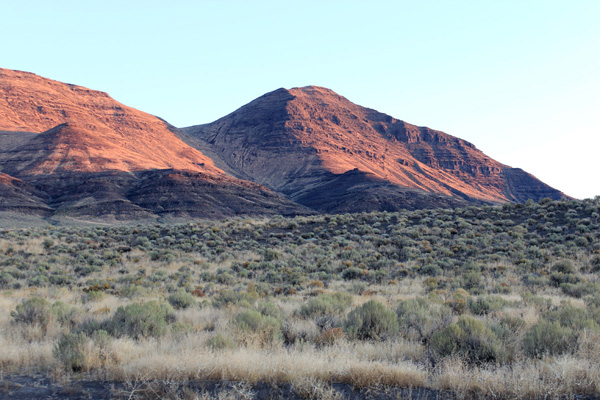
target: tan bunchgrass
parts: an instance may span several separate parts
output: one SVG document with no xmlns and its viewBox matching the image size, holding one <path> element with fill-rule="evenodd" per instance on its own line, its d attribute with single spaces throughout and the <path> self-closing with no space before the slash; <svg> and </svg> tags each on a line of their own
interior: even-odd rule
<svg viewBox="0 0 600 400">
<path fill-rule="evenodd" d="M 508 366 L 470 366 L 460 358 L 456 357 L 446 359 L 437 369 L 432 380 L 433 387 L 439 390 L 454 392 L 459 399 L 464 398 L 543 399 L 553 399 L 566 398 L 572 396 L 595 396 L 600 388 L 600 374 L 599 365 L 589 360 L 583 360 L 570 356 L 565 356 L 558 358 L 551 358 L 534 363 L 528 362 L 516 362 Z"/>
<path fill-rule="evenodd" d="M 361 349 L 365 344 L 344 342 L 338 345 L 318 349 L 313 346 L 299 346 L 288 348 L 278 345 L 267 347 L 243 347 L 218 351 L 212 350 L 206 347 L 205 340 L 208 334 L 187 335 L 178 342 L 163 340 L 136 341 L 123 339 L 114 342 L 112 351 L 120 357 L 119 362 L 108 368 L 113 379 L 120 380 L 132 379 L 140 375 L 153 379 L 172 380 L 221 380 L 254 382 L 264 382 L 278 384 L 310 379 L 326 382 L 337 382 L 348 383 L 358 387 L 378 385 L 388 385 L 404 387 L 418 387 L 426 384 L 427 372 L 410 361 L 386 360 L 389 347 L 384 346 L 377 351 L 370 345 L 366 345 L 367 349 Z"/>
</svg>

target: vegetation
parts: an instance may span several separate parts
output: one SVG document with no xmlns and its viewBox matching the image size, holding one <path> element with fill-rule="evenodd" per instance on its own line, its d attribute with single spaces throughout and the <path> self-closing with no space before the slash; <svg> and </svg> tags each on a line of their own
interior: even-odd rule
<svg viewBox="0 0 600 400">
<path fill-rule="evenodd" d="M 136 378 L 193 380 L 218 379 L 246 382 L 288 382 L 301 393 L 338 382 L 360 387 L 391 386 L 428 388 L 471 396 L 513 398 L 564 398 L 600 395 L 600 199 L 580 201 L 544 201 L 513 205 L 469 207 L 462 209 L 258 219 L 247 218 L 168 225 L 61 227 L 52 226 L 24 229 L 0 229 L 0 340 L 0 374 L 61 371 L 117 380 Z"/>
</svg>

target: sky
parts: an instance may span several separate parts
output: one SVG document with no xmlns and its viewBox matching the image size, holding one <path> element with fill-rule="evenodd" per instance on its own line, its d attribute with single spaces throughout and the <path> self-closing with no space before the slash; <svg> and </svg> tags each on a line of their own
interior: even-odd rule
<svg viewBox="0 0 600 400">
<path fill-rule="evenodd" d="M 575 198 L 590 198 L 600 194 L 600 0 L 555 0 L 353 1 L 247 1 L 221 0 L 121 1 L 28 1 L 3 1 L 2 8 L 0 67 L 28 71 L 49 78 L 104 91 L 124 104 L 158 116 L 179 127 L 212 122 L 271 90 L 310 85 L 324 86 L 358 104 L 380 111 L 410 123 L 439 130 L 467 140 L 497 161 L 523 169 L 552 186 Z"/>
</svg>

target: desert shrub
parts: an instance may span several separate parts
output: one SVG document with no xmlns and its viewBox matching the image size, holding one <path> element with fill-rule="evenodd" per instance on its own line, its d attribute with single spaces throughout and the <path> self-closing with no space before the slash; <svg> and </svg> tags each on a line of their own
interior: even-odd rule
<svg viewBox="0 0 600 400">
<path fill-rule="evenodd" d="M 216 274 L 216 281 L 221 284 L 227 285 L 231 285 L 235 283 L 235 277 L 231 274 L 227 272 L 224 271 Z"/>
<path fill-rule="evenodd" d="M 58 323 L 64 326 L 72 327 L 75 325 L 78 313 L 79 310 L 70 305 L 60 301 L 56 301 L 50 308 L 51 313 Z"/>
<path fill-rule="evenodd" d="M 421 268 L 420 272 L 422 275 L 437 276 L 444 274 L 442 269 L 439 265 L 435 264 L 427 264 Z"/>
<path fill-rule="evenodd" d="M 276 250 L 267 248 L 264 252 L 264 260 L 267 261 L 273 261 L 279 259 L 281 256 L 281 254 L 277 251 Z"/>
<path fill-rule="evenodd" d="M 0 289 L 6 289 L 10 287 L 12 283 L 14 283 L 16 280 L 13 275 L 8 272 L 4 271 L 3 271 L 1 272 L 0 273 Z"/>
<path fill-rule="evenodd" d="M 337 315 L 341 315 L 352 303 L 352 296 L 346 293 L 338 292 L 333 294 L 322 294 L 309 300 L 309 301 L 301 306 L 299 310 L 299 315 L 306 318 L 313 318 L 322 316 Z"/>
<path fill-rule="evenodd" d="M 485 315 L 494 312 L 499 311 L 508 305 L 508 302 L 502 298 L 497 296 L 487 296 L 485 297 L 479 297 L 475 300 L 471 298 L 468 302 L 468 307 L 471 312 L 476 315 Z"/>
<path fill-rule="evenodd" d="M 100 266 L 96 265 L 81 265 L 76 267 L 75 267 L 74 271 L 80 276 L 86 276 L 91 274 L 97 272 L 101 271 L 102 269 Z"/>
<path fill-rule="evenodd" d="M 321 331 L 315 321 L 303 319 L 289 319 L 282 322 L 281 330 L 285 346 L 286 345 L 291 345 L 297 343 L 304 343 L 313 340 Z"/>
<path fill-rule="evenodd" d="M 513 341 L 520 333 L 524 329 L 526 324 L 524 320 L 518 317 L 503 316 L 498 320 L 491 324 L 490 328 L 503 343 L 507 343 Z"/>
<path fill-rule="evenodd" d="M 420 298 L 405 300 L 400 302 L 396 311 L 398 319 L 400 330 L 407 338 L 424 342 L 428 341 L 433 333 L 441 329 L 449 324 L 452 318 L 451 311 L 447 306 L 437 304 L 426 298 Z"/>
<path fill-rule="evenodd" d="M 369 286 L 366 282 L 360 281 L 356 281 L 351 284 L 351 285 L 349 289 L 350 292 L 357 295 L 362 295 L 367 291 Z"/>
<path fill-rule="evenodd" d="M 530 292 L 526 292 L 521 294 L 522 299 L 526 306 L 535 308 L 538 312 L 543 313 L 548 311 L 552 305 L 551 299 L 546 298 L 539 296 L 534 295 Z"/>
<path fill-rule="evenodd" d="M 276 318 L 281 318 L 281 311 L 276 305 L 271 302 L 265 302 L 258 304 L 257 309 L 262 315 L 271 317 Z"/>
<path fill-rule="evenodd" d="M 111 333 L 116 336 L 129 336 L 135 339 L 150 337 L 158 337 L 162 336 L 166 333 L 168 324 L 174 321 L 173 307 L 166 303 L 160 303 L 156 301 L 139 304 L 131 304 L 124 307 L 119 307 L 110 321 L 108 325 Z"/>
<path fill-rule="evenodd" d="M 83 303 L 97 302 L 102 300 L 105 296 L 105 292 L 104 291 L 96 290 L 92 290 L 83 293 L 81 299 Z"/>
<path fill-rule="evenodd" d="M 74 332 L 70 332 L 62 336 L 54 347 L 53 352 L 54 357 L 57 359 L 66 371 L 78 372 L 105 365 L 109 360 L 109 347 L 111 339 L 106 331 L 102 330 L 97 330 L 88 334 L 82 331 Z"/>
<path fill-rule="evenodd" d="M 374 300 L 370 300 L 362 305 L 355 308 L 349 313 L 344 324 L 344 328 L 349 337 L 364 340 L 383 340 L 397 333 L 399 328 L 397 317 L 395 313 L 389 310 L 382 304 Z"/>
<path fill-rule="evenodd" d="M 600 255 L 595 255 L 590 258 L 589 263 L 590 271 L 593 272 L 600 272 Z"/>
<path fill-rule="evenodd" d="M 168 273 L 166 271 L 162 270 L 158 270 L 153 272 L 152 273 L 148 278 L 148 280 L 149 280 L 156 283 L 166 281 L 168 277 Z"/>
<path fill-rule="evenodd" d="M 88 340 L 87 336 L 82 332 L 78 333 L 68 333 L 60 339 L 54 348 L 53 353 L 54 357 L 61 363 L 65 370 L 77 372 L 87 369 L 88 364 L 86 352 Z"/>
<path fill-rule="evenodd" d="M 445 303 L 452 309 L 454 313 L 458 314 L 462 314 L 466 311 L 469 298 L 469 294 L 466 290 L 459 288 L 453 292 L 451 297 Z"/>
<path fill-rule="evenodd" d="M 25 300 L 16 306 L 16 309 L 10 313 L 14 323 L 28 325 L 36 325 L 46 329 L 50 321 L 51 316 L 49 303 L 45 299 L 38 297 L 32 297 Z"/>
<path fill-rule="evenodd" d="M 345 335 L 343 329 L 339 327 L 334 327 L 323 330 L 321 333 L 315 337 L 314 341 L 317 346 L 327 346 L 335 344 L 338 341 L 342 339 Z"/>
<path fill-rule="evenodd" d="M 477 363 L 484 362 L 502 362 L 506 360 L 506 351 L 501 342 L 490 328 L 483 322 L 469 316 L 461 316 L 458 321 L 433 334 L 429 343 L 431 349 L 438 357 L 444 357 L 456 354 L 466 358 L 471 362 Z"/>
<path fill-rule="evenodd" d="M 48 278 L 50 283 L 57 286 L 64 286 L 72 284 L 74 281 L 74 277 L 70 275 L 63 271 L 53 271 Z"/>
<path fill-rule="evenodd" d="M 206 344 L 207 346 L 214 350 L 221 350 L 234 348 L 235 344 L 232 339 L 219 333 L 207 339 Z"/>
<path fill-rule="evenodd" d="M 546 355 L 559 355 L 564 353 L 568 350 L 572 335 L 572 329 L 562 326 L 559 321 L 550 321 L 542 319 L 532 326 L 523 339 L 523 349 L 526 355 L 535 358 L 539 358 Z"/>
<path fill-rule="evenodd" d="M 552 322 L 556 321 L 560 323 L 561 326 L 573 329 L 577 331 L 585 329 L 592 330 L 596 330 L 600 329 L 593 317 L 587 314 L 591 314 L 592 308 L 591 306 L 588 310 L 576 307 L 569 303 L 563 303 L 560 307 L 544 314 L 544 319 Z"/>
<path fill-rule="evenodd" d="M 233 319 L 233 325 L 242 331 L 245 335 L 250 334 L 250 336 L 246 339 L 255 340 L 255 339 L 261 344 L 268 344 L 281 337 L 281 320 L 268 316 L 263 315 L 258 311 L 249 309 L 242 312 Z"/>
<path fill-rule="evenodd" d="M 237 292 L 230 290 L 224 290 L 214 297 L 212 304 L 217 308 L 221 308 L 230 306 L 249 307 L 259 298 L 256 292 Z"/>
<path fill-rule="evenodd" d="M 171 306 L 175 309 L 185 309 L 196 305 L 197 303 L 195 298 L 193 294 L 189 293 L 184 290 L 180 290 L 168 296 L 167 300 Z"/>
<path fill-rule="evenodd" d="M 348 280 L 352 280 L 361 278 L 363 275 L 363 270 L 360 269 L 355 267 L 349 267 L 343 271 L 341 275 L 343 279 Z"/>
<path fill-rule="evenodd" d="M 574 297 L 579 298 L 596 293 L 600 292 L 600 285 L 596 283 L 592 282 L 581 282 L 577 283 L 564 283 L 560 284 L 560 288 L 566 295 Z"/>
<path fill-rule="evenodd" d="M 34 276 L 28 280 L 28 284 L 29 286 L 40 287 L 44 287 L 48 286 L 50 282 L 47 276 L 43 274 L 39 274 Z"/>
<path fill-rule="evenodd" d="M 575 269 L 570 261 L 566 260 L 562 260 L 558 262 L 552 267 L 552 271 L 564 274 L 571 274 L 575 273 Z"/>
<path fill-rule="evenodd" d="M 148 293 L 148 289 L 144 287 L 137 284 L 130 284 L 128 285 L 124 285 L 120 290 L 120 296 L 125 297 L 131 299 L 145 297 Z"/>
</svg>

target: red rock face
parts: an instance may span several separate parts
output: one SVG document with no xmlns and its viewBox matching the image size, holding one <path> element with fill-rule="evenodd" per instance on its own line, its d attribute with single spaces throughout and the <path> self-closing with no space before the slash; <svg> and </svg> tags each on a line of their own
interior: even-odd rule
<svg viewBox="0 0 600 400">
<path fill-rule="evenodd" d="M 2 155 L 7 170 L 17 174 L 45 174 L 64 171 L 95 172 L 116 170 L 121 171 L 135 171 L 170 168 L 215 174 L 222 174 L 205 155 L 182 142 L 170 129 L 169 125 L 158 118 L 118 103 L 105 93 L 43 78 L 31 73 L 0 69 L 0 131 L 19 131 L 40 133 L 40 135 Z"/>
<path fill-rule="evenodd" d="M 57 215 L 78 218 L 98 218 L 114 220 L 150 219 L 165 215 L 180 217 L 221 217 L 242 214 L 307 214 L 313 212 L 260 185 L 231 177 L 215 166 L 210 158 L 183 142 L 172 132 L 177 129 L 158 118 L 118 103 L 105 93 L 43 78 L 31 73 L 0 69 L 0 211 L 33 214 L 47 217 Z"/>
<path fill-rule="evenodd" d="M 361 171 L 372 182 L 384 182 L 397 188 L 414 189 L 425 193 L 445 195 L 457 199 L 495 203 L 510 201 L 524 201 L 528 198 L 552 197 L 559 198 L 563 195 L 522 171 L 513 169 L 488 157 L 470 143 L 439 131 L 412 125 L 376 111 L 356 105 L 329 89 L 310 86 L 290 90 L 280 89 L 263 96 L 223 118 L 210 124 L 186 128 L 189 143 L 212 152 L 216 165 L 235 175 L 258 182 L 285 193 L 293 199 L 309 200 L 311 187 L 321 192 L 329 186 L 323 186 L 333 176 L 341 176 L 353 170 Z"/>
<path fill-rule="evenodd" d="M 308 214 L 316 212 L 348 212 L 409 209 L 428 207 L 452 207 L 482 202 L 494 203 L 565 196 L 521 170 L 511 168 L 488 157 L 469 143 L 439 131 L 412 125 L 373 110 L 356 105 L 328 89 L 312 86 L 271 92 L 213 123 L 180 130 L 158 118 L 118 103 L 105 93 L 43 78 L 31 73 L 0 69 L 0 211 L 36 214 L 44 217 L 57 215 L 129 220 L 167 215 L 217 218 L 243 214 Z"/>
</svg>

